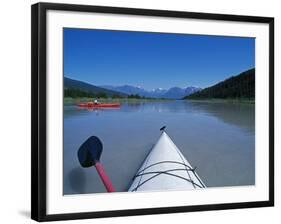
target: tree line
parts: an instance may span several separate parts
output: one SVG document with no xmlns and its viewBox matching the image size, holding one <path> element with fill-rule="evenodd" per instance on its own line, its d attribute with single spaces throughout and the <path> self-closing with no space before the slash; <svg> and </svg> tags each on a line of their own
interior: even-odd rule
<svg viewBox="0 0 281 224">
<path fill-rule="evenodd" d="M 65 88 L 64 91 L 64 97 L 79 98 L 84 98 L 82 97 L 89 98 L 124 98 L 141 99 L 148 99 L 148 98 L 141 96 L 137 94 L 133 94 L 126 96 L 122 96 L 117 94 L 109 95 L 104 92 L 95 93 L 86 91 L 80 89 L 72 88 Z"/>
<path fill-rule="evenodd" d="M 74 88 L 65 88 L 64 91 L 64 97 L 79 98 L 85 97 L 88 98 L 109 98 L 109 97 L 106 93 L 103 92 L 95 93 Z M 122 98 L 122 96 L 115 94 L 117 95 L 114 95 L 110 96 L 112 98 Z"/>
</svg>

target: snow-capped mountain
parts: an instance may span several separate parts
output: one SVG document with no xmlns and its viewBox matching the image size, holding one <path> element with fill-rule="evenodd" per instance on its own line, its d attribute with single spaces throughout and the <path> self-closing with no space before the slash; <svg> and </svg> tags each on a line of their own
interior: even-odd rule
<svg viewBox="0 0 281 224">
<path fill-rule="evenodd" d="M 161 88 L 158 88 L 154 89 L 152 91 L 148 91 L 148 95 L 151 97 L 158 98 L 162 98 L 163 96 L 167 91 L 166 89 Z"/>
<path fill-rule="evenodd" d="M 146 90 L 143 88 L 128 85 L 118 86 L 112 86 L 106 85 L 108 86 L 100 86 L 103 88 L 120 92 L 130 95 L 133 94 L 137 94 L 141 96 L 148 97 L 159 98 L 178 99 L 180 99 L 184 97 L 194 93 L 201 90 L 201 88 L 197 87 L 192 87 L 192 86 L 184 88 L 177 87 L 173 87 L 167 90 L 167 89 L 158 88 L 151 90 Z"/>
</svg>

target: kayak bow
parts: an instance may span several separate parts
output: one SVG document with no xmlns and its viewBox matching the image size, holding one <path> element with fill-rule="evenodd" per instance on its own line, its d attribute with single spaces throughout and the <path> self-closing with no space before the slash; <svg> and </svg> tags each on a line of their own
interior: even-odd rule
<svg viewBox="0 0 281 224">
<path fill-rule="evenodd" d="M 171 139 L 163 129 L 163 131 L 159 139 L 155 145 L 150 152 L 135 176 L 131 185 L 127 191 L 142 191 L 165 190 L 185 190 L 202 188 L 206 187 L 198 175 L 195 170 L 186 159 Z"/>
</svg>

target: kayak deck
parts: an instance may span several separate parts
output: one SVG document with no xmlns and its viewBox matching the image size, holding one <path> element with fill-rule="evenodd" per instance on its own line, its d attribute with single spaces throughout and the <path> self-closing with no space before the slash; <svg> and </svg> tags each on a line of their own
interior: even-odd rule
<svg viewBox="0 0 281 224">
<path fill-rule="evenodd" d="M 131 185 L 128 191 L 142 191 L 165 190 L 185 190 L 202 188 L 206 187 L 198 175 L 193 168 L 167 134 L 167 133 L 163 131 L 159 139 L 143 163 L 139 170 L 134 177 Z"/>
</svg>

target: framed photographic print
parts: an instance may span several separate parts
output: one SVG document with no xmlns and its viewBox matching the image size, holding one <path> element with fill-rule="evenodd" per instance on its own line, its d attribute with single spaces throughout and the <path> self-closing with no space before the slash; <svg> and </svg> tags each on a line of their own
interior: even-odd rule
<svg viewBox="0 0 281 224">
<path fill-rule="evenodd" d="M 125 8 L 45 3 L 39 3 L 32 6 L 32 219 L 43 221 L 136 215 L 273 206 L 274 204 L 274 95 L 274 18 L 261 17 Z"/>
</svg>

